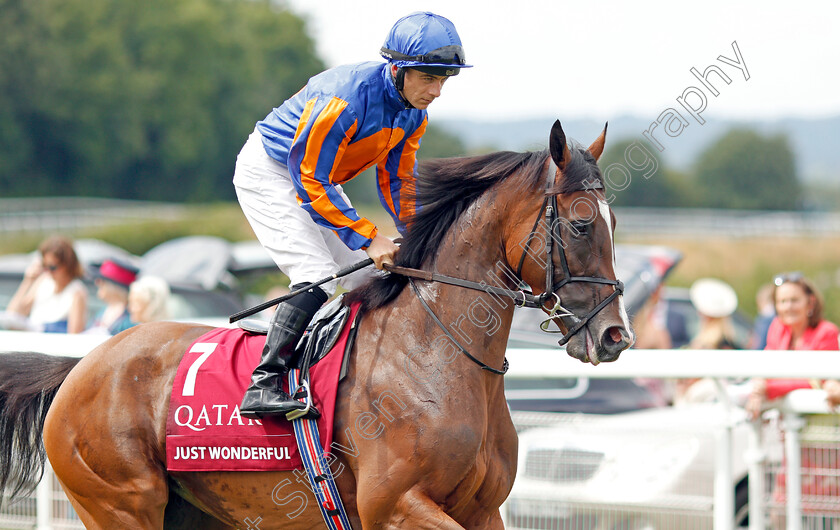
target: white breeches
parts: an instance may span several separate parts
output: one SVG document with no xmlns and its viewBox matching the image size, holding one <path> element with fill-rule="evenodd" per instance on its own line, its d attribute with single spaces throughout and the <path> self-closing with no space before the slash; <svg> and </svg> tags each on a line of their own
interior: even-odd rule
<svg viewBox="0 0 840 530">
<path fill-rule="evenodd" d="M 351 250 L 330 230 L 316 224 L 308 213 L 297 203 L 297 196 L 287 168 L 267 155 L 261 141 L 261 135 L 256 129 L 250 136 L 237 158 L 233 182 L 240 205 L 256 236 L 283 273 L 290 277 L 290 286 L 305 282 L 312 283 L 367 258 L 366 252 L 362 250 Z M 330 296 L 334 293 L 338 284 L 349 290 L 361 284 L 377 271 L 371 266 L 338 280 L 329 282 L 321 286 Z"/>
</svg>

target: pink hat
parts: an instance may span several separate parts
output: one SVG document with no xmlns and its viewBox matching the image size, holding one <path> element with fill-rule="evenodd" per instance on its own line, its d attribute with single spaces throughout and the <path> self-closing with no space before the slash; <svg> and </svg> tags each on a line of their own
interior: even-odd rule
<svg viewBox="0 0 840 530">
<path fill-rule="evenodd" d="M 120 286 L 127 288 L 135 281 L 137 277 L 138 269 L 128 264 L 112 260 L 105 260 L 98 269 L 93 270 L 93 274 L 95 278 L 100 278 L 114 283 Z"/>
</svg>

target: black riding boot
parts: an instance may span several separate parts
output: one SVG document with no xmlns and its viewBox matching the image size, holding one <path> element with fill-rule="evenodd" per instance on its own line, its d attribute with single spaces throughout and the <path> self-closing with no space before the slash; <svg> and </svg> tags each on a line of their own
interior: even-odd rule
<svg viewBox="0 0 840 530">
<path fill-rule="evenodd" d="M 284 415 L 290 411 L 304 409 L 305 405 L 285 392 L 282 385 L 294 360 L 295 347 L 314 313 L 326 299 L 327 295 L 317 287 L 279 305 L 272 318 L 261 360 L 253 373 L 250 387 L 245 392 L 240 408 L 241 416 L 258 418 L 268 415 Z M 308 417 L 316 417 L 320 414 L 311 406 Z M 293 290 L 303 285 L 291 287 Z"/>
</svg>

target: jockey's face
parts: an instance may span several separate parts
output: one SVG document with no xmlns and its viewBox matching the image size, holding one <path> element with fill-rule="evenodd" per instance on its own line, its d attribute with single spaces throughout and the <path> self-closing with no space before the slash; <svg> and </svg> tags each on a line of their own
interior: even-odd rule
<svg viewBox="0 0 840 530">
<path fill-rule="evenodd" d="M 441 95 L 442 88 L 448 77 L 434 75 L 410 68 L 406 68 L 402 96 L 414 107 L 422 110 L 427 108 L 435 99 Z"/>
</svg>

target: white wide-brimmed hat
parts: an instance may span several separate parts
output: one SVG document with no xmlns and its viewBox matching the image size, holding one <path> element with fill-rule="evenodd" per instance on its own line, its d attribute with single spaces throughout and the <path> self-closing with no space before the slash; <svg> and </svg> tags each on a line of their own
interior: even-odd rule
<svg viewBox="0 0 840 530">
<path fill-rule="evenodd" d="M 722 318 L 731 315 L 737 307 L 738 302 L 736 293 L 728 284 L 720 280 L 712 278 L 702 278 L 694 282 L 690 289 L 690 299 L 698 312 L 709 317 L 716 318 Z"/>
</svg>

